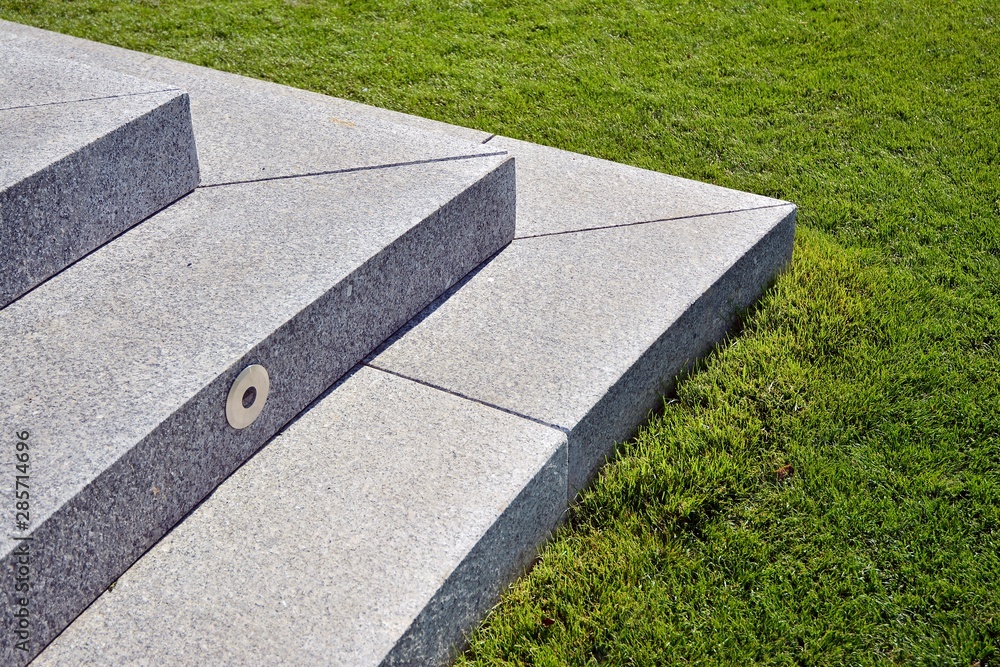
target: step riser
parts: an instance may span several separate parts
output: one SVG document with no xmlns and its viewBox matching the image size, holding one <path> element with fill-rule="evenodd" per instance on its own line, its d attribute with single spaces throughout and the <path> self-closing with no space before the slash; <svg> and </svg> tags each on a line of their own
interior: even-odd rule
<svg viewBox="0 0 1000 667">
<path fill-rule="evenodd" d="M 0 269 L 0 309 L 88 253 L 194 189 L 198 185 L 199 173 L 188 94 L 174 91 L 0 111 L 3 132 L 41 132 L 38 142 L 45 142 L 45 136 L 57 136 L 66 143 L 68 153 L 0 191 L 0 248 L 4 248 Z M 15 159 L 10 171 L 18 170 L 17 159 L 31 160 L 30 148 L 27 154 Z"/>
<path fill-rule="evenodd" d="M 511 241 L 514 230 L 514 163 L 508 160 L 361 266 L 350 277 L 288 321 L 207 386 L 33 531 L 35 587 L 32 594 L 32 646 L 36 651 L 60 631 L 134 561 L 267 440 L 370 351 L 466 273 Z M 252 425 L 238 432 L 228 426 L 225 415 L 226 397 L 236 376 L 249 364 L 261 364 L 270 372 L 271 388 L 264 412 Z M 3 662 L 24 660 L 5 643 Z M 13 608 L 12 588 L 4 586 L 3 608 Z M 16 557 L 11 553 L 0 564 L 9 573 Z M 11 636 L 10 615 L 5 615 L 4 637 Z"/>
</svg>

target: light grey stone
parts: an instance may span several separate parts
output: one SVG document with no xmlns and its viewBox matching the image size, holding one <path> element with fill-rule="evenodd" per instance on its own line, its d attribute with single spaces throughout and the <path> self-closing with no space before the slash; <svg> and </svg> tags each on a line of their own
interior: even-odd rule
<svg viewBox="0 0 1000 667">
<path fill-rule="evenodd" d="M 58 57 L 77 58 L 90 64 L 160 81 L 182 88 L 189 93 L 201 168 L 202 183 L 208 185 L 476 155 L 496 154 L 503 150 L 480 143 L 490 135 L 292 88 L 60 35 L 7 22 L 0 22 L 0 39 Z"/>
<path fill-rule="evenodd" d="M 71 59 L 56 58 L 44 53 L 18 48 L 8 40 L 0 40 L 0 62 L 4 63 L 0 71 L 0 111 L 15 108 L 71 102 L 177 90 L 176 87 L 101 68 L 89 66 Z"/>
<path fill-rule="evenodd" d="M 169 664 L 429 665 L 446 663 L 465 628 L 484 614 L 506 583 L 520 572 L 560 516 L 565 500 L 566 444 L 562 433 L 373 369 L 362 368 L 312 407 L 227 480 L 187 518 L 137 562 L 36 659 L 36 665 Z"/>
<path fill-rule="evenodd" d="M 0 311 L 0 338 L 6 345 L 0 364 L 0 429 L 6 433 L 29 430 L 32 444 L 32 535 L 39 552 L 34 590 L 33 640 L 42 647 L 127 567 L 260 446 L 368 352 L 470 270 L 511 240 L 514 229 L 514 171 L 510 158 L 486 157 L 402 167 L 199 189 Z M 236 376 L 250 364 L 262 364 L 270 375 L 270 393 L 263 413 L 251 426 L 236 432 L 224 416 L 228 390 Z M 1 567 L 9 569 L 14 540 L 0 534 Z M 3 609 L 10 609 L 10 588 L 2 587 Z M 4 613 L 2 636 L 9 636 L 10 615 Z M 13 660 L 9 643 L 4 645 L 3 663 Z"/>
<path fill-rule="evenodd" d="M 615 442 L 626 439 L 659 402 L 683 367 L 708 351 L 731 328 L 739 311 L 752 303 L 790 258 L 794 231 L 795 206 L 787 205 L 757 210 L 517 240 L 447 298 L 433 305 L 371 361 L 373 365 L 567 430 L 570 444 L 569 495 L 574 496 L 604 460 Z M 520 180 L 519 200 L 530 186 Z"/>
<path fill-rule="evenodd" d="M 199 174 L 187 94 L 179 91 L 167 91 L 0 110 L 0 139 L 5 147 L 0 155 L 0 303 L 1 308 L 89 252 L 196 188 Z M 28 76 L 25 81 L 39 83 Z"/>
<path fill-rule="evenodd" d="M 485 145 L 515 155 L 518 162 L 518 210 L 517 233 L 518 238 L 704 215 L 784 205 L 783 201 L 625 165 L 535 144 L 497 136 Z"/>
<path fill-rule="evenodd" d="M 192 111 L 204 185 L 440 160 L 459 157 L 497 155 L 503 150 L 445 134 L 385 121 L 360 109 L 348 108 L 327 98 L 315 99 L 287 88 L 274 86 L 260 92 L 245 84 L 242 78 L 229 75 L 224 80 L 207 85 L 201 78 L 191 78 Z"/>
</svg>

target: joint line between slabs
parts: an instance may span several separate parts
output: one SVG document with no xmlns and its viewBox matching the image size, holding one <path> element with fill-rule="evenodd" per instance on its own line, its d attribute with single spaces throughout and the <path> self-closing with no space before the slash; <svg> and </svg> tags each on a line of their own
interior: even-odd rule
<svg viewBox="0 0 1000 667">
<path fill-rule="evenodd" d="M 494 409 L 513 416 L 521 418 L 558 431 L 569 436 L 570 430 L 564 427 L 554 424 L 478 399 L 474 398 L 458 392 L 393 371 L 384 368 L 370 363 L 363 363 L 367 367 L 404 379 L 411 381 L 426 387 L 441 391 L 450 395 Z"/>
<path fill-rule="evenodd" d="M 203 189 L 235 185 L 320 176 L 359 172 L 364 171 L 377 170 L 453 161 L 469 160 L 506 155 L 506 150 L 482 154 L 454 156 L 385 164 L 346 168 L 305 173 L 241 180 L 203 185 L 198 186 L 198 189 Z"/>
<path fill-rule="evenodd" d="M 166 89 L 156 90 L 133 93 L 128 93 L 70 100 L 65 100 L 43 103 L 0 108 L 0 112 L 4 111 L 26 109 L 77 103 L 84 102 L 125 98 L 169 92 L 183 92 L 178 88 L 168 88 Z"/>
<path fill-rule="evenodd" d="M 534 239 L 554 236 L 574 234 L 587 232 L 631 227 L 659 223 L 739 213 L 756 211 L 795 206 L 791 203 L 778 204 L 697 214 L 693 214 L 635 222 L 601 226 L 524 236 L 515 236 L 514 241 Z"/>
</svg>

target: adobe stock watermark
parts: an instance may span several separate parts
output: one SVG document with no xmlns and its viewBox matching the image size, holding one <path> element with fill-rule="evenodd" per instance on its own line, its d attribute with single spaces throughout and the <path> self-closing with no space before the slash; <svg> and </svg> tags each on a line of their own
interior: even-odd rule
<svg viewBox="0 0 1000 667">
<path fill-rule="evenodd" d="M 12 625 L 15 649 L 25 652 L 29 651 L 31 631 L 30 597 L 31 589 L 32 538 L 28 532 L 30 528 L 30 469 L 31 461 L 29 440 L 30 434 L 26 429 L 15 433 L 16 438 L 14 446 L 14 532 L 11 537 L 19 542 L 13 553 L 13 596 Z"/>
</svg>

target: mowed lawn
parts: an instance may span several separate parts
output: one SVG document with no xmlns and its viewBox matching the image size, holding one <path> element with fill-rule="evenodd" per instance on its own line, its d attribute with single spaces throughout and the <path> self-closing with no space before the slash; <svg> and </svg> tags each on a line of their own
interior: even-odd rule
<svg viewBox="0 0 1000 667">
<path fill-rule="evenodd" d="M 475 633 L 461 665 L 847 664 L 1000 665 L 1000 3 L 994 0 L 722 0 L 646 2 L 559 0 L 545 2 L 252 0 L 0 1 L 2 18 L 791 201 L 800 206 L 794 262 L 728 341 L 692 374 L 632 441 L 624 443 L 538 560 Z"/>
</svg>

